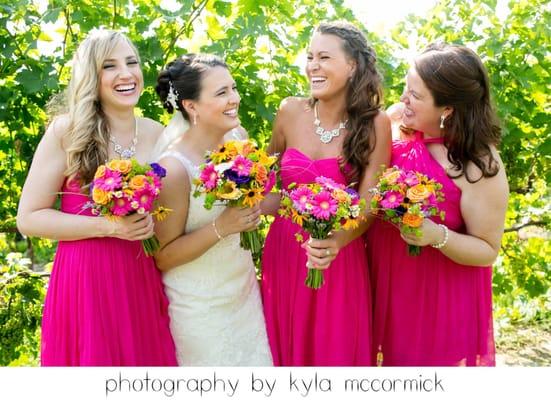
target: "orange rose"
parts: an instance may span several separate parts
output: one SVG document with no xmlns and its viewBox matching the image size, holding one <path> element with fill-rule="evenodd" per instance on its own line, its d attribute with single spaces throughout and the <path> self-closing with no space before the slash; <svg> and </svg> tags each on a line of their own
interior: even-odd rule
<svg viewBox="0 0 551 400">
<path fill-rule="evenodd" d="M 100 178 L 104 176 L 105 175 L 106 167 L 104 165 L 100 165 L 97 170 L 94 176 L 94 179 Z"/>
<path fill-rule="evenodd" d="M 92 197 L 94 201 L 95 202 L 99 204 L 103 205 L 107 204 L 110 200 L 110 193 L 105 191 L 98 188 L 94 188 L 93 191 Z"/>
<path fill-rule="evenodd" d="M 410 201 L 415 203 L 420 202 L 430 196 L 432 192 L 427 186 L 420 184 L 419 184 L 412 187 L 407 191 L 406 195 L 410 200 Z"/>
<path fill-rule="evenodd" d="M 383 175 L 383 178 L 387 183 L 391 185 L 395 183 L 400 176 L 401 174 L 401 172 L 397 170 L 390 170 L 390 172 L 386 173 L 386 171 Z"/>
<path fill-rule="evenodd" d="M 262 164 L 256 164 L 255 166 L 256 170 L 256 174 L 255 179 L 259 184 L 263 184 L 267 181 L 268 177 L 267 170 Z"/>
<path fill-rule="evenodd" d="M 131 170 L 132 166 L 132 162 L 129 160 L 119 160 L 118 169 L 122 174 L 126 174 Z"/>
<path fill-rule="evenodd" d="M 129 184 L 130 188 L 134 189 L 135 190 L 143 189 L 144 188 L 147 181 L 146 177 L 143 175 L 136 175 L 130 180 Z"/>
<path fill-rule="evenodd" d="M 402 222 L 403 224 L 408 226 L 414 228 L 420 227 L 423 221 L 423 216 L 421 215 L 412 214 L 407 212 L 403 215 Z"/>
</svg>

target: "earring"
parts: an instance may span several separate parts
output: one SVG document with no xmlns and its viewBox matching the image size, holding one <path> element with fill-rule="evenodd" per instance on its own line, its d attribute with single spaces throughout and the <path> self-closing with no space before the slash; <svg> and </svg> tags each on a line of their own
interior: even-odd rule
<svg viewBox="0 0 551 400">
<path fill-rule="evenodd" d="M 444 127 L 444 122 L 446 118 L 443 114 L 440 118 L 440 129 L 443 129 Z"/>
<path fill-rule="evenodd" d="M 197 116 L 198 115 L 194 114 L 193 119 L 193 125 L 196 125 L 197 123 Z"/>
</svg>

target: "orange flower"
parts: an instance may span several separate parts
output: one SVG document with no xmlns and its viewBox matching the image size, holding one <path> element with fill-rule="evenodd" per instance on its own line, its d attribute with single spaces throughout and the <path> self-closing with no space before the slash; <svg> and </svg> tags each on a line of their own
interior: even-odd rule
<svg viewBox="0 0 551 400">
<path fill-rule="evenodd" d="M 408 189 L 406 196 L 413 202 L 420 202 L 431 195 L 432 191 L 425 185 L 419 184 Z"/>
<path fill-rule="evenodd" d="M 385 171 L 385 172 L 382 177 L 387 183 L 391 185 L 395 183 L 400 176 L 401 174 L 402 173 L 398 170 L 393 170 L 392 169 Z"/>
<path fill-rule="evenodd" d="M 101 178 L 105 175 L 106 169 L 105 165 L 100 165 L 97 170 L 94 176 L 94 179 Z"/>
<path fill-rule="evenodd" d="M 130 188 L 134 189 L 135 190 L 143 189 L 145 186 L 147 182 L 147 178 L 143 175 L 136 175 L 130 180 L 129 184 Z"/>
<path fill-rule="evenodd" d="M 257 163 L 256 165 L 255 163 L 255 168 L 256 172 L 255 179 L 259 184 L 264 184 L 267 180 L 268 176 L 266 167 L 265 167 L 261 164 Z"/>
<path fill-rule="evenodd" d="M 403 215 L 402 222 L 403 224 L 408 226 L 414 228 L 420 227 L 423 221 L 423 216 L 421 215 L 412 214 L 408 212 Z"/>
<path fill-rule="evenodd" d="M 94 201 L 95 202 L 99 204 L 103 205 L 107 204 L 110 200 L 111 198 L 110 193 L 105 191 L 98 188 L 94 188 L 93 191 L 92 197 Z"/>
</svg>

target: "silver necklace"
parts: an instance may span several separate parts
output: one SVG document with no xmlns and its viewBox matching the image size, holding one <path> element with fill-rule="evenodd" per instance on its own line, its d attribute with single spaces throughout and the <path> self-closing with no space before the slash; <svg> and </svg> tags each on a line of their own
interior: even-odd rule
<svg viewBox="0 0 551 400">
<path fill-rule="evenodd" d="M 318 102 L 316 102 L 314 106 L 314 114 L 315 118 L 314 122 L 315 128 L 315 133 L 320 136 L 320 141 L 325 144 L 331 143 L 332 139 L 339 136 L 341 130 L 346 128 L 346 124 L 348 120 L 342 121 L 338 124 L 340 125 L 336 128 L 331 130 L 327 130 L 321 127 L 321 123 L 319 119 L 318 112 Z"/>
<path fill-rule="evenodd" d="M 114 147 L 114 152 L 119 155 L 123 159 L 130 159 L 135 155 L 136 151 L 136 147 L 138 139 L 138 123 L 136 118 L 135 121 L 135 131 L 134 136 L 131 143 L 129 147 L 123 148 L 115 139 L 111 134 L 109 138 Z"/>
</svg>

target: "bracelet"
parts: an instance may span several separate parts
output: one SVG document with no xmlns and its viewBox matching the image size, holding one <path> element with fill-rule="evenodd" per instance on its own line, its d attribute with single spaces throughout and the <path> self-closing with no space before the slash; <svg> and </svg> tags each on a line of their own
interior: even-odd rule
<svg viewBox="0 0 551 400">
<path fill-rule="evenodd" d="M 436 249 L 440 249 L 445 246 L 448 240 L 449 236 L 449 230 L 447 226 L 443 224 L 439 224 L 439 226 L 443 228 L 444 232 L 444 236 L 443 240 L 439 243 L 433 244 L 431 246 Z"/>
<path fill-rule="evenodd" d="M 219 232 L 216 226 L 216 219 L 215 217 L 212 221 L 212 225 L 215 233 L 218 239 L 218 240 L 222 240 L 224 238 Z"/>
</svg>

